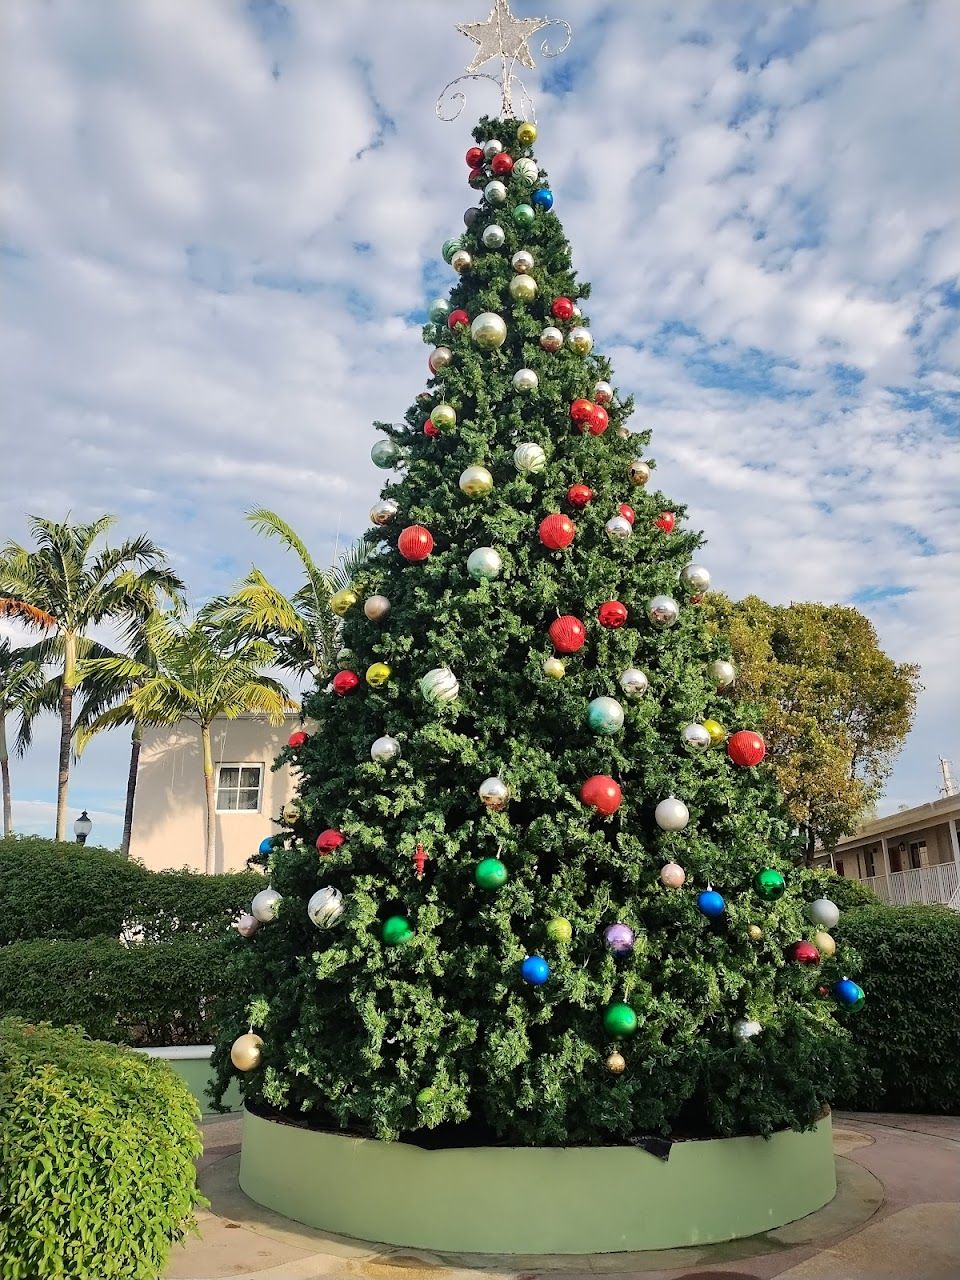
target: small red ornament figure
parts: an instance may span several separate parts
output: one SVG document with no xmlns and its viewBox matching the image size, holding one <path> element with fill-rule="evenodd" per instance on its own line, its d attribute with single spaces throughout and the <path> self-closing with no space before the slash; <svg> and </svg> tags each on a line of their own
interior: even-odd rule
<svg viewBox="0 0 960 1280">
<path fill-rule="evenodd" d="M 542 544 L 550 550 L 558 550 L 568 547 L 574 539 L 576 530 L 574 523 L 568 516 L 557 513 L 546 516 L 539 526 L 539 537 Z"/>
<path fill-rule="evenodd" d="M 360 678 L 355 672 L 348 670 L 344 670 L 339 672 L 333 677 L 332 686 L 335 693 L 340 696 L 345 696 L 356 690 L 360 684 Z"/>
<path fill-rule="evenodd" d="M 478 189 L 486 184 L 487 176 L 482 166 L 475 166 L 470 171 L 468 175 L 468 182 L 471 187 Z"/>
<path fill-rule="evenodd" d="M 609 600 L 602 603 L 598 610 L 598 620 L 602 626 L 611 629 L 616 629 L 624 625 L 628 616 L 627 606 L 616 600 Z"/>
<path fill-rule="evenodd" d="M 423 434 L 431 439 L 439 437 L 441 433 L 440 429 L 429 419 L 424 422 L 423 429 Z"/>
<path fill-rule="evenodd" d="M 602 434 L 606 431 L 609 424 L 609 420 L 607 410 L 600 405 L 594 404 L 592 410 L 591 418 L 588 423 L 590 434 L 597 436 Z"/>
<path fill-rule="evenodd" d="M 628 503 L 621 503 L 618 507 L 618 512 L 631 526 L 634 525 L 636 516 L 633 508 Z"/>
<path fill-rule="evenodd" d="M 554 318 L 563 321 L 567 321 L 572 318 L 574 309 L 574 304 L 571 299 L 564 297 L 558 297 L 551 302 L 551 312 Z"/>
<path fill-rule="evenodd" d="M 580 398 L 573 401 L 570 408 L 570 417 L 582 432 L 590 421 L 595 407 L 592 402 L 586 399 Z"/>
<path fill-rule="evenodd" d="M 470 322 L 468 313 L 462 309 L 455 309 L 448 314 L 447 321 L 447 325 L 450 330 L 455 330 L 459 327 L 467 326 Z"/>
<path fill-rule="evenodd" d="M 696 606 L 701 604 L 703 600 L 703 594 L 698 594 L 690 597 L 689 603 Z"/>
<path fill-rule="evenodd" d="M 490 166 L 491 170 L 496 177 L 503 177 L 509 175 L 512 171 L 514 167 L 514 162 L 511 156 L 506 152 L 500 152 L 494 156 L 490 162 Z"/>
<path fill-rule="evenodd" d="M 404 529 L 398 539 L 398 549 L 403 558 L 410 562 L 422 562 L 432 553 L 434 542 L 431 532 L 424 526 L 416 523 Z"/>
<path fill-rule="evenodd" d="M 558 653 L 565 654 L 571 654 L 581 650 L 586 640 L 586 629 L 582 621 L 572 615 L 562 615 L 555 619 L 550 625 L 548 632 L 551 641 Z"/>
<path fill-rule="evenodd" d="M 422 845 L 418 844 L 412 857 L 416 878 L 421 881 L 424 875 L 425 865 L 429 859 L 429 855 Z"/>
<path fill-rule="evenodd" d="M 469 168 L 475 168 L 481 165 L 484 159 L 484 153 L 481 147 L 477 146 L 472 146 L 467 151 L 465 157 L 466 163 Z"/>
<path fill-rule="evenodd" d="M 731 735 L 727 743 L 727 755 L 733 763 L 742 767 L 752 767 L 760 763 L 765 755 L 765 743 L 761 735 L 752 731 L 741 730 Z"/>
<path fill-rule="evenodd" d="M 327 856 L 341 847 L 345 842 L 345 837 L 342 832 L 336 829 L 327 829 L 318 836 L 316 842 L 316 847 L 321 856 Z"/>
<path fill-rule="evenodd" d="M 655 527 L 666 533 L 671 533 L 675 526 L 675 514 L 669 511 L 665 511 L 660 514 L 654 522 Z"/>
<path fill-rule="evenodd" d="M 574 484 L 568 488 L 566 498 L 571 505 L 579 509 L 586 507 L 594 498 L 594 491 L 588 486 L 584 484 Z"/>
<path fill-rule="evenodd" d="M 611 777 L 607 775 L 595 775 L 585 781 L 580 790 L 580 798 L 583 803 L 591 807 L 604 816 L 610 816 L 618 809 L 622 801 L 622 792 L 618 783 Z"/>
<path fill-rule="evenodd" d="M 812 943 L 805 941 L 797 941 L 789 947 L 787 953 L 787 958 L 796 963 L 811 966 L 817 966 L 820 962 L 820 954 L 818 950 Z"/>
<path fill-rule="evenodd" d="M 295 750 L 301 748 L 306 742 L 308 738 L 308 734 L 303 731 L 295 731 L 290 736 L 288 740 L 288 746 Z"/>
</svg>

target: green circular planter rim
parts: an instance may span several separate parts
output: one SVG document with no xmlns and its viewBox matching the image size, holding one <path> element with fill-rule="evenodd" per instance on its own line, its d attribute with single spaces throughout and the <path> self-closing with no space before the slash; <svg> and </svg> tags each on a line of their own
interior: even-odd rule
<svg viewBox="0 0 960 1280">
<path fill-rule="evenodd" d="M 552 1148 L 490 1147 L 429 1149 L 304 1128 L 244 1111 L 239 1185 L 252 1200 L 307 1226 L 356 1239 L 457 1254 L 585 1254 L 665 1249 L 741 1238 L 780 1227 L 822 1208 L 837 1192 L 830 1115 L 805 1132 L 781 1131 L 768 1138 L 742 1137 L 674 1142 L 666 1160 L 633 1146 Z"/>
</svg>

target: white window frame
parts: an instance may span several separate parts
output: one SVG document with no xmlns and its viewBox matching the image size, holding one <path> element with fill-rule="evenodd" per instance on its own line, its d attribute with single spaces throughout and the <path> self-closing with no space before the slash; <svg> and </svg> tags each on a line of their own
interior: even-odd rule
<svg viewBox="0 0 960 1280">
<path fill-rule="evenodd" d="M 262 809 L 265 766 L 263 762 L 240 761 L 236 762 L 225 761 L 217 763 L 215 782 L 215 813 L 220 814 L 247 814 L 260 813 Z M 220 796 L 221 772 L 225 769 L 256 769 L 258 773 L 257 803 L 255 808 L 224 808 L 219 805 Z M 252 788 L 240 787 L 238 777 L 237 793 Z"/>
</svg>

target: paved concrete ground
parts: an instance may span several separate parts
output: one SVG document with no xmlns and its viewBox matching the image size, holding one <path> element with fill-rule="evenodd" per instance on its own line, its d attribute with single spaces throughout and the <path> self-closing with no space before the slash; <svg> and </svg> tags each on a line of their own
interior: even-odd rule
<svg viewBox="0 0 960 1280">
<path fill-rule="evenodd" d="M 833 1136 L 838 1160 L 838 1195 L 832 1203 L 799 1223 L 743 1241 L 672 1251 L 575 1257 L 449 1257 L 348 1240 L 302 1227 L 250 1202 L 236 1186 L 241 1121 L 236 1117 L 211 1117 L 205 1124 L 205 1153 L 200 1163 L 200 1182 L 212 1206 L 201 1215 L 200 1234 L 175 1251 L 164 1280 L 318 1280 L 322 1277 L 381 1280 L 466 1280 L 482 1271 L 485 1277 L 528 1280 L 558 1272 L 566 1280 L 643 1276 L 645 1280 L 895 1280 L 956 1280 L 960 1275 L 960 1118 L 836 1113 Z"/>
</svg>

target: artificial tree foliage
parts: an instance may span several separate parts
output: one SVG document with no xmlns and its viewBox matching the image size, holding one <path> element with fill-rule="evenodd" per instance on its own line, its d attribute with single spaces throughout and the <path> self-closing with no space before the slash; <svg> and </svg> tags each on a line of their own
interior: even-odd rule
<svg viewBox="0 0 960 1280">
<path fill-rule="evenodd" d="M 361 687 L 341 698 L 327 685 L 306 699 L 309 739 L 282 756 L 300 769 L 299 816 L 278 835 L 269 873 L 283 900 L 276 919 L 236 946 L 243 954 L 240 982 L 217 1054 L 222 1086 L 230 1077 L 229 1042 L 251 1025 L 264 1038 L 261 1066 L 242 1078 L 248 1103 L 306 1117 L 309 1123 L 391 1139 L 507 1142 L 522 1144 L 609 1143 L 648 1133 L 753 1133 L 810 1125 L 850 1071 L 844 1017 L 817 987 L 840 973 L 836 962 L 814 971 L 787 963 L 785 948 L 813 933 L 794 874 L 798 848 L 768 769 L 735 767 L 721 746 L 691 754 L 680 738 L 685 725 L 711 718 L 730 731 L 754 727 L 751 711 L 714 687 L 707 665 L 725 652 L 678 579 L 702 543 L 681 505 L 630 478 L 630 463 L 646 455 L 649 431 L 626 432 L 633 399 L 617 387 L 605 433 L 577 432 L 569 407 L 614 373 L 603 355 L 544 351 L 539 340 L 558 296 L 585 304 L 590 288 L 576 277 L 560 218 L 545 210 L 523 226 L 511 214 L 533 189 L 514 173 L 505 205 L 480 209 L 460 239 L 473 261 L 450 290 L 450 307 L 502 315 L 508 335 L 500 350 L 480 350 L 466 328 L 427 323 L 423 339 L 452 348 L 453 358 L 396 424 L 376 424 L 403 449 L 399 474 L 382 491 L 399 505 L 395 519 L 367 535 L 380 548 L 354 580 L 358 603 L 345 614 L 342 663 L 360 675 Z M 562 613 L 585 622 L 588 641 L 557 680 L 544 674 L 549 624 Z M 614 816 L 601 818 L 578 798 L 582 782 L 596 773 L 618 778 L 624 799 Z M 626 724 L 616 737 L 597 737 L 586 724 L 587 704 L 601 694 L 622 702 Z M 345 912 L 329 930 L 318 930 L 306 915 L 308 898 L 324 884 L 344 893 Z M 528 304 L 511 297 L 512 255 L 523 248 L 533 253 L 538 296 Z M 537 527 L 550 512 L 568 514 L 577 526 L 572 546 L 557 552 L 542 546 Z M 436 546 L 424 562 L 410 564 L 396 551 L 400 532 L 416 522 L 430 529 Z M 457 700 L 437 706 L 423 697 L 420 678 L 448 666 L 461 684 Z M 514 158 L 531 153 L 517 142 L 518 121 L 483 119 L 473 133 L 479 143 L 496 137 Z M 635 1035 L 618 1040 L 604 1030 L 603 1011 L 617 1000 L 630 1004 L 640 1019 Z M 477 547 L 495 547 L 504 564 L 496 581 L 476 581 L 466 571 L 467 556 Z M 672 794 L 691 811 L 686 831 L 663 832 L 653 819 L 657 803 Z M 763 903 L 751 886 L 763 866 L 782 870 L 788 889 L 777 903 Z M 677 625 L 661 631 L 647 617 L 648 601 L 662 592 L 681 604 Z M 619 920 L 637 931 L 633 953 L 619 960 L 605 947 L 604 929 Z M 496 486 L 485 496 L 465 497 L 457 480 L 474 463 L 489 468 Z M 508 783 L 512 800 L 502 813 L 485 810 L 477 789 L 491 775 Z M 510 877 L 499 890 L 478 887 L 475 866 L 492 856 L 505 863 Z M 542 446 L 547 466 L 537 475 L 516 470 L 513 451 L 524 441 Z M 443 401 L 455 408 L 457 424 L 432 437 L 422 430 L 431 408 Z M 625 502 L 636 511 L 630 539 L 611 542 L 604 527 Z M 409 918 L 414 935 L 399 947 L 384 944 L 381 926 L 394 914 Z M 521 980 L 521 962 L 535 953 L 547 959 L 552 975 L 538 988 Z M 724 895 L 727 911 L 713 923 L 696 906 L 708 883 Z M 399 741 L 400 758 L 386 765 L 371 761 L 371 743 L 385 733 Z M 627 605 L 627 625 L 605 630 L 596 613 L 607 599 Z M 632 666 L 648 674 L 648 693 L 630 700 L 618 680 Z M 369 622 L 361 602 L 377 592 L 392 602 L 385 621 Z M 337 852 L 318 857 L 314 840 L 327 827 L 347 837 Z M 686 885 L 668 890 L 658 872 L 671 859 L 686 868 Z M 539 374 L 536 392 L 516 391 L 512 375 L 523 366 Z M 576 511 L 565 496 L 577 482 L 591 486 L 593 501 Z M 362 678 L 375 661 L 393 670 L 385 685 L 373 689 Z M 494 222 L 506 231 L 502 248 L 484 248 L 481 232 Z M 739 1019 L 760 1021 L 762 1033 L 745 1040 L 734 1029 Z M 569 920 L 571 941 L 555 940 L 548 922 Z M 672 533 L 653 524 L 663 510 L 677 515 Z M 422 879 L 414 871 L 417 845 L 429 854 Z M 627 1060 L 622 1075 L 607 1069 L 614 1050 Z"/>
</svg>

